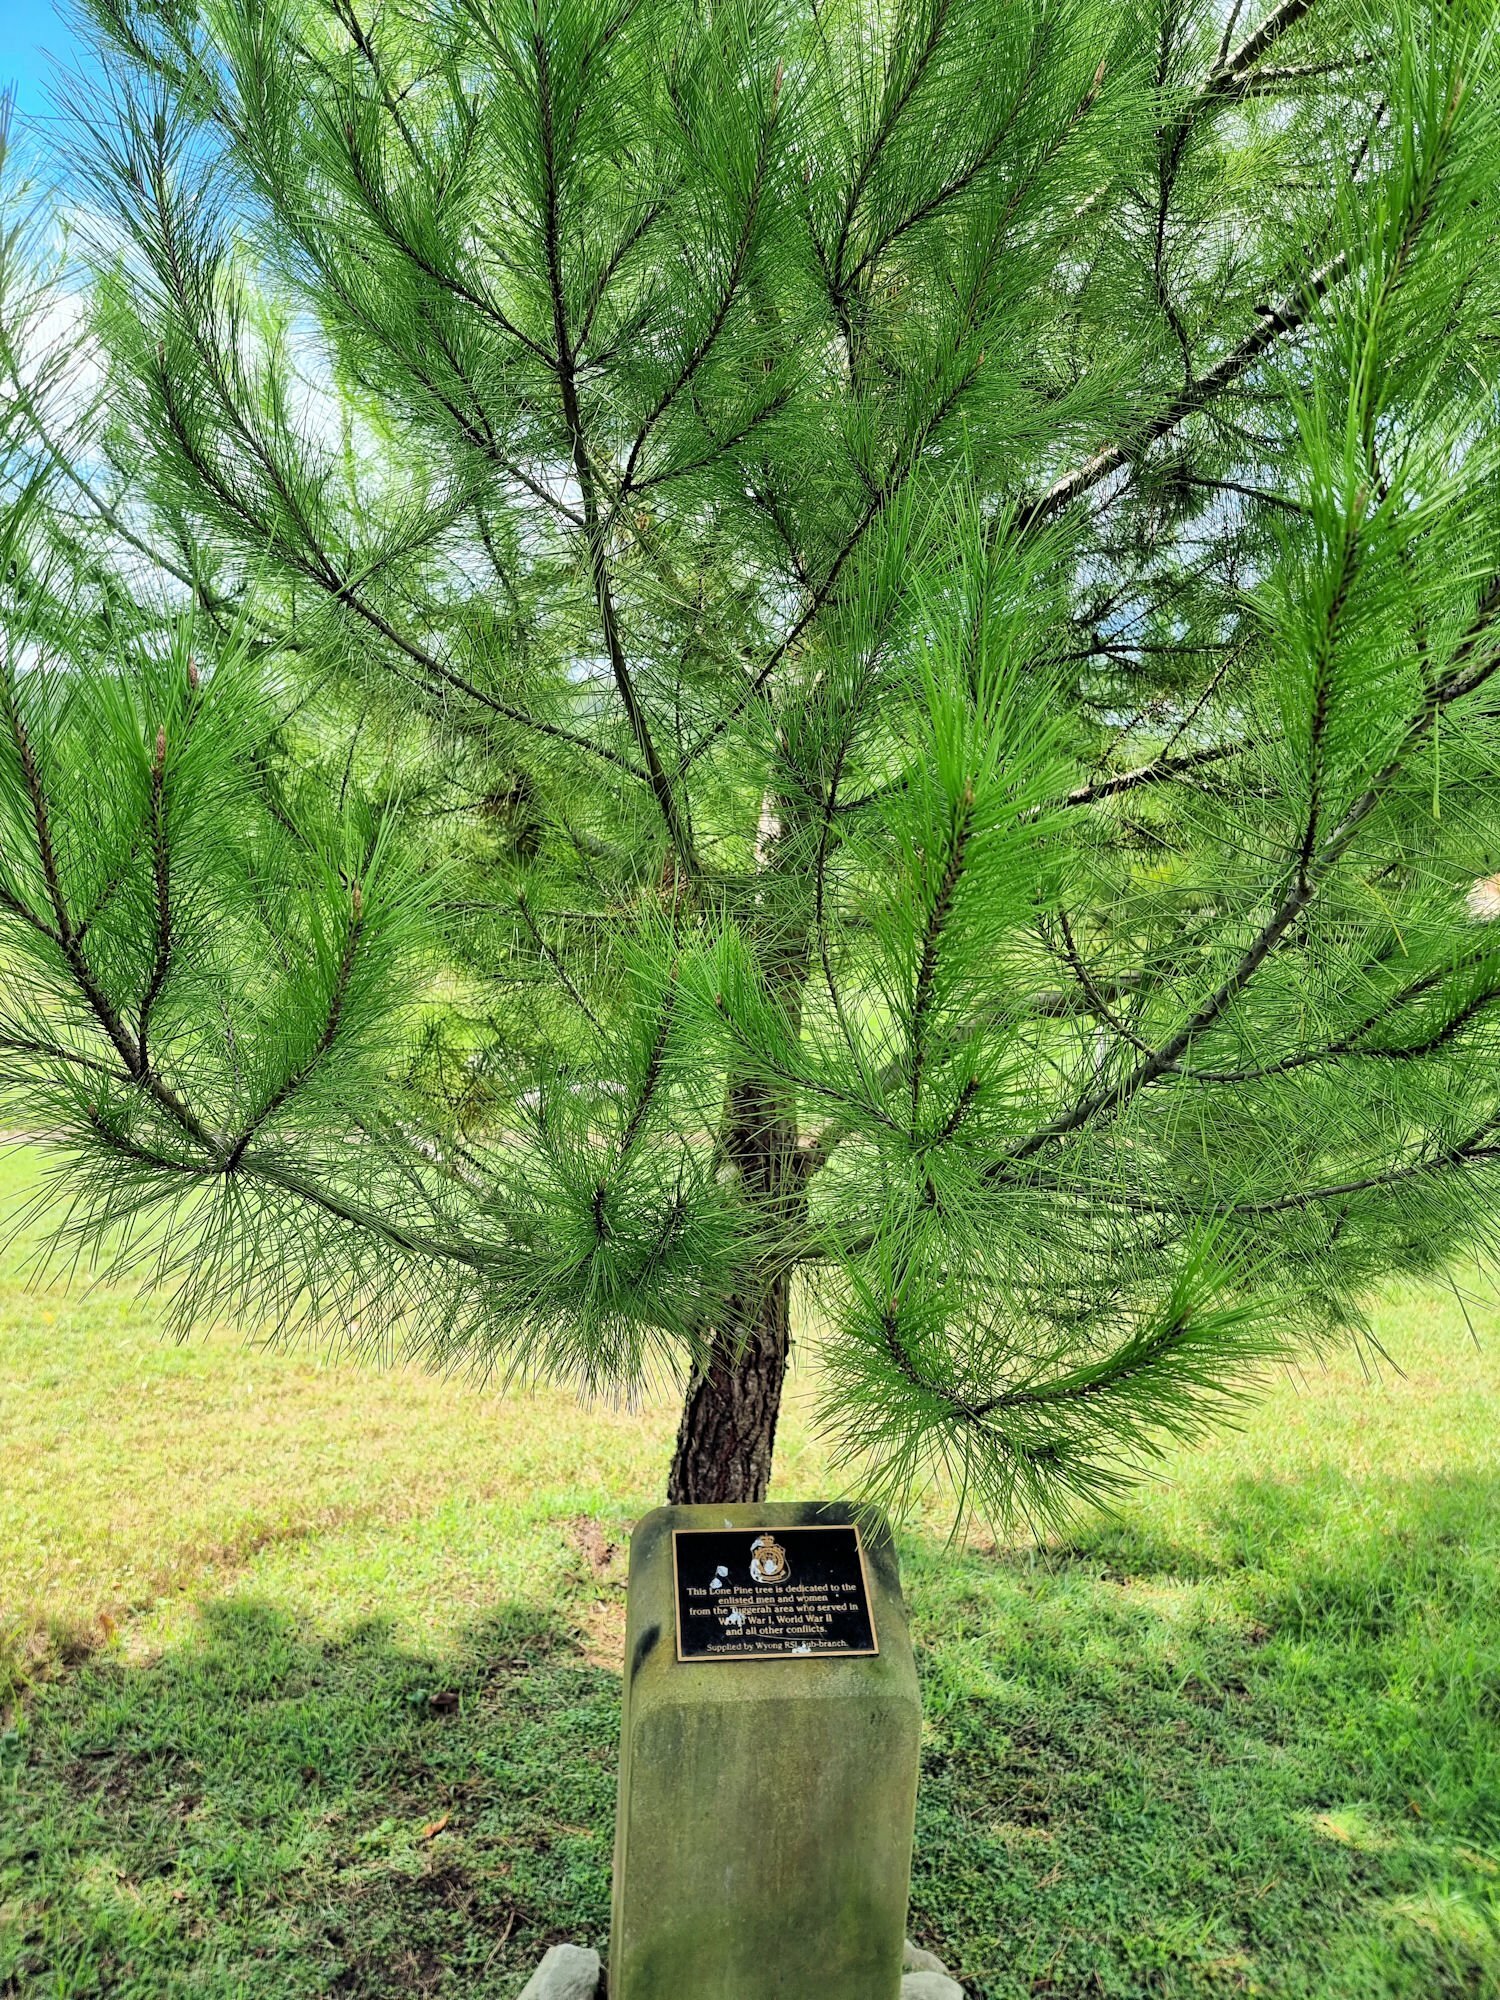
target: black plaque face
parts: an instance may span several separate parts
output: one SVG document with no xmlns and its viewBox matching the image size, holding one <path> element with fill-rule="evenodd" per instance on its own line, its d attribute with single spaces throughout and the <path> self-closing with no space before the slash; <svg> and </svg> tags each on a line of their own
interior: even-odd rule
<svg viewBox="0 0 1500 2000">
<path fill-rule="evenodd" d="M 689 1661 L 869 1656 L 879 1651 L 858 1527 L 851 1525 L 673 1531 L 678 1660 Z"/>
</svg>

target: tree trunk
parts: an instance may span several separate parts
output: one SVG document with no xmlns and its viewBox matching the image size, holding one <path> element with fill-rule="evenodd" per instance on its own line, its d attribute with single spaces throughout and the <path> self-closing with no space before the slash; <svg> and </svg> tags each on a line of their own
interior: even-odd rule
<svg viewBox="0 0 1500 2000">
<path fill-rule="evenodd" d="M 695 1369 L 687 1391 L 667 1488 L 672 1504 L 752 1502 L 766 1498 L 782 1393 L 791 1347 L 789 1246 L 800 1232 L 807 1213 L 806 1185 L 799 1149 L 794 1098 L 783 1083 L 766 1076 L 732 1076 L 726 1091 L 720 1143 L 748 1212 L 747 1254 L 742 1280 L 727 1300 L 702 1369 Z M 768 994 L 782 1011 L 792 1034 L 799 1033 L 808 962 L 806 912 L 788 922 L 775 888 L 789 862 L 796 863 L 795 802 L 767 793 L 761 809 L 755 858 L 762 885 L 755 901 L 769 917 L 759 941 Z"/>
<path fill-rule="evenodd" d="M 726 1303 L 704 1367 L 695 1370 L 687 1390 L 668 1487 L 668 1501 L 677 1504 L 755 1501 L 766 1497 L 784 1379 L 790 1352 L 790 1277 L 784 1251 L 788 1235 L 805 1214 L 805 1196 L 797 1153 L 797 1133 L 780 1088 L 755 1077 L 732 1082 L 725 1101 L 724 1148 L 750 1212 L 750 1253 L 742 1283 Z"/>
<path fill-rule="evenodd" d="M 771 1279 L 757 1298 L 731 1301 L 722 1329 L 716 1330 L 706 1369 L 694 1373 L 686 1395 L 668 1487 L 668 1500 L 675 1504 L 716 1503 L 762 1500 L 768 1489 L 783 1383 L 790 1349 L 789 1284 L 785 1274 Z"/>
</svg>

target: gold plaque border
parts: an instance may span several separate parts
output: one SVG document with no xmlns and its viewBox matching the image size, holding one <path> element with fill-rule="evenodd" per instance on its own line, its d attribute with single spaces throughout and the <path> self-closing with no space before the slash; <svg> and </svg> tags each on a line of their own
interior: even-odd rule
<svg viewBox="0 0 1500 2000">
<path fill-rule="evenodd" d="M 874 1657 L 880 1654 L 879 1636 L 861 1529 L 857 1523 L 805 1523 L 749 1524 L 744 1527 L 672 1529 L 673 1609 L 677 1662 L 688 1665 L 711 1665 L 727 1661 L 752 1660 L 756 1661 L 795 1660 L 800 1663 Z M 804 1653 L 789 1649 L 782 1651 L 717 1652 L 712 1654 L 684 1654 L 677 1550 L 680 1537 L 741 1532 L 754 1536 L 757 1532 L 802 1534 L 820 1532 L 851 1532 L 856 1536 L 856 1548 L 873 1643 L 871 1647 L 819 1653 Z"/>
</svg>

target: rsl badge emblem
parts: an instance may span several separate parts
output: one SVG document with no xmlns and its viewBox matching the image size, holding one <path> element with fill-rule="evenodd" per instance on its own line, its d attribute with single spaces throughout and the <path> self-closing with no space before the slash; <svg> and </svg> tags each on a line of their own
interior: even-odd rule
<svg viewBox="0 0 1500 2000">
<path fill-rule="evenodd" d="M 751 1548 L 750 1575 L 756 1583 L 782 1583 L 789 1577 L 789 1562 L 786 1551 L 772 1535 L 766 1534 L 756 1538 Z"/>
</svg>

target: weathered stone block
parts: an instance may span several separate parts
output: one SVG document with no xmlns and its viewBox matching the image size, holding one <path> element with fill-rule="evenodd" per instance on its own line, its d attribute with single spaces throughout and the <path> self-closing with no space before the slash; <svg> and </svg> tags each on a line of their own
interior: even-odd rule
<svg viewBox="0 0 1500 2000">
<path fill-rule="evenodd" d="M 632 1538 L 620 1787 L 609 1976 L 610 2000 L 899 2000 L 919 1752 L 920 1702 L 893 1546 L 886 1523 L 875 1513 L 819 1503 L 658 1509 L 641 1521 Z M 875 1657 L 677 1659 L 672 1542 L 673 1529 L 775 1529 L 848 1524 L 859 1521 L 879 1652 Z"/>
</svg>

